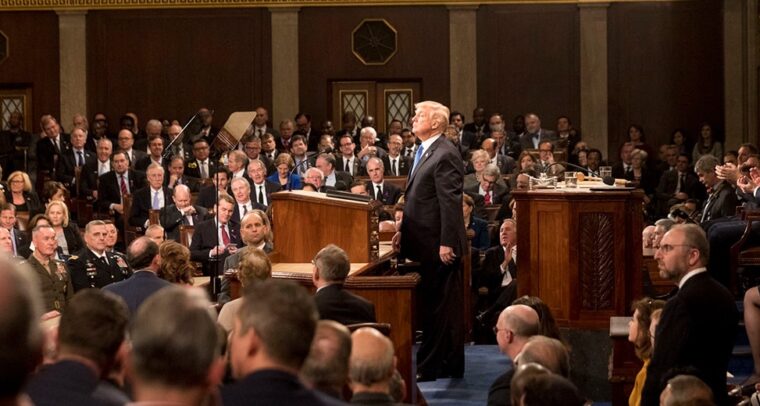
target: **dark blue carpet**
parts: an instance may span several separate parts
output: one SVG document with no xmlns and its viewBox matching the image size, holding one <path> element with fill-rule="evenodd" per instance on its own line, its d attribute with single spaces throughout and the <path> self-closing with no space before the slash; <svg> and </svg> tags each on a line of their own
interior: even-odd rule
<svg viewBox="0 0 760 406">
<path fill-rule="evenodd" d="M 465 347 L 465 376 L 461 379 L 440 379 L 433 382 L 425 382 L 418 385 L 429 405 L 433 406 L 441 405 L 481 406 L 486 405 L 489 388 L 492 382 L 510 366 L 511 362 L 507 357 L 500 353 L 496 345 L 474 345 Z M 594 405 L 609 405 L 609 402 L 603 403 L 595 402 Z"/>
</svg>

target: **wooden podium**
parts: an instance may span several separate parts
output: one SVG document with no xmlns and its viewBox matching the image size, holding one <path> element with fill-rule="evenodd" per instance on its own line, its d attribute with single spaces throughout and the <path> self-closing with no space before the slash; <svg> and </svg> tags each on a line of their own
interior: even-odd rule
<svg viewBox="0 0 760 406">
<path fill-rule="evenodd" d="M 559 325 L 563 327 L 586 329 L 608 329 L 611 316 L 626 315 L 633 300 L 640 298 L 642 293 L 641 243 L 643 192 L 622 188 L 603 191 L 592 191 L 587 188 L 565 189 L 516 190 L 511 193 L 516 201 L 518 229 L 517 259 L 518 263 L 518 295 L 534 295 L 540 297 L 551 309 Z"/>
</svg>

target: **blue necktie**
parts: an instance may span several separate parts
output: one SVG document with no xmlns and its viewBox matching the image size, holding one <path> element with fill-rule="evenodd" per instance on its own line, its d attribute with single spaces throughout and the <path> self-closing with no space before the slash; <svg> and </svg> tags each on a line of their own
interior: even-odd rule
<svg viewBox="0 0 760 406">
<path fill-rule="evenodd" d="M 416 153 L 412 171 L 411 173 L 415 173 L 413 172 L 416 171 L 418 165 L 421 159 L 424 148 L 421 144 Z"/>
<path fill-rule="evenodd" d="M 156 210 L 160 209 L 159 204 L 159 199 L 158 192 L 156 192 L 155 191 L 152 205 L 154 210 Z"/>
</svg>

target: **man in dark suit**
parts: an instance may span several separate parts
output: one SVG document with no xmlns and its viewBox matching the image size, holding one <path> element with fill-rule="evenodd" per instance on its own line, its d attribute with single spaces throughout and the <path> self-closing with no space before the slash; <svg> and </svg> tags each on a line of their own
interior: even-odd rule
<svg viewBox="0 0 760 406">
<path fill-rule="evenodd" d="M 191 178 L 185 175 L 185 160 L 180 156 L 171 157 L 168 167 L 167 173 L 164 177 L 164 185 L 170 189 L 174 189 L 176 186 L 183 185 L 188 186 L 192 192 L 197 192 L 200 187 L 200 180 L 195 178 Z"/>
<path fill-rule="evenodd" d="M 192 178 L 202 179 L 206 179 L 213 176 L 217 168 L 217 162 L 209 158 L 210 152 L 210 148 L 208 142 L 202 138 L 195 141 L 192 146 L 193 158 L 186 161 L 185 168 L 185 175 Z"/>
<path fill-rule="evenodd" d="M 347 255 L 343 249 L 331 244 L 318 251 L 313 261 L 312 280 L 317 290 L 314 298 L 321 319 L 333 320 L 345 325 L 364 323 L 372 323 L 376 321 L 374 304 L 359 296 L 344 290 L 343 285 L 350 270 L 350 263 Z"/>
<path fill-rule="evenodd" d="M 96 154 L 85 149 L 85 145 L 87 138 L 86 133 L 80 128 L 75 128 L 71 133 L 71 148 L 62 152 L 58 159 L 56 173 L 56 179 L 63 184 L 69 190 L 72 197 L 79 197 L 77 192 L 81 189 L 82 179 L 87 176 L 83 170 L 87 165 L 94 166 L 96 159 Z"/>
<path fill-rule="evenodd" d="M 312 127 L 312 119 L 310 114 L 300 112 L 295 115 L 294 121 L 296 126 L 296 133 L 303 136 L 307 142 L 308 151 L 316 151 L 320 140 L 320 132 Z"/>
<path fill-rule="evenodd" d="M 156 293 L 145 301 L 131 323 L 130 334 L 131 349 L 129 362 L 136 404 L 155 404 L 168 403 L 187 405 L 200 405 L 210 398 L 218 398 L 218 388 L 224 375 L 225 363 L 222 358 L 216 318 L 208 310 L 213 306 L 206 297 L 198 291 L 170 285 Z"/>
<path fill-rule="evenodd" d="M 309 353 L 315 332 L 318 316 L 316 305 L 304 288 L 290 281 L 271 279 L 254 285 L 245 293 L 240 309 L 235 316 L 235 328 L 231 336 L 229 349 L 233 376 L 238 380 L 234 383 L 223 387 L 220 393 L 225 406 L 249 405 L 253 398 L 259 405 L 300 405 L 304 406 L 335 405 L 342 403 L 308 389 L 302 384 L 297 375 Z"/>
<path fill-rule="evenodd" d="M 112 171 L 106 173 L 100 176 L 98 183 L 98 207 L 101 212 L 107 212 L 112 209 L 116 214 L 116 222 L 117 226 L 122 223 L 121 218 L 123 214 L 123 195 L 130 194 L 143 187 L 145 180 L 145 176 L 143 173 L 129 169 L 129 162 L 125 152 L 118 152 L 113 154 L 111 163 Z"/>
<path fill-rule="evenodd" d="M 496 156 L 502 156 L 509 159 L 503 160 L 506 162 L 511 162 L 511 168 L 505 168 L 499 167 L 502 169 L 502 173 L 511 173 L 511 169 L 514 167 L 516 159 L 518 158 L 522 150 L 519 140 L 509 137 L 505 129 L 499 127 L 491 130 L 491 137 L 495 142 L 494 151 Z"/>
<path fill-rule="evenodd" d="M 271 204 L 271 194 L 282 189 L 281 185 L 268 181 L 266 177 L 267 175 L 266 164 L 260 160 L 251 160 L 247 167 L 247 172 L 248 176 L 251 180 L 251 200 L 257 203 L 265 209 Z"/>
<path fill-rule="evenodd" d="M 480 183 L 464 190 L 464 192 L 472 196 L 475 201 L 476 211 L 480 212 L 481 206 L 501 205 L 508 194 L 506 187 L 497 182 L 501 176 L 498 167 L 490 163 L 482 172 Z"/>
<path fill-rule="evenodd" d="M 275 138 L 276 149 L 280 152 L 288 152 L 290 151 L 293 134 L 295 130 L 295 125 L 293 121 L 289 119 L 284 119 L 286 120 L 281 121 L 279 126 L 280 136 Z"/>
<path fill-rule="evenodd" d="M 148 185 L 134 192 L 129 220 L 129 224 L 135 227 L 147 228 L 149 221 L 149 216 L 150 210 L 159 210 L 167 205 L 172 204 L 171 197 L 172 193 L 170 189 L 164 186 L 164 168 L 154 162 L 148 169 L 147 175 Z"/>
<path fill-rule="evenodd" d="M 7 229 L 11 235 L 12 249 L 12 256 L 28 258 L 32 251 L 29 248 L 31 241 L 27 235 L 16 228 L 17 222 L 15 206 L 9 203 L 4 204 L 0 204 L 0 227 Z"/>
<path fill-rule="evenodd" d="M 40 369 L 30 381 L 26 391 L 35 405 L 88 405 L 123 404 L 126 397 L 122 394 L 122 399 L 97 399 L 94 394 L 100 382 L 100 378 L 109 376 L 110 370 L 117 365 L 117 356 L 125 338 L 127 325 L 129 320 L 128 310 L 123 301 L 115 295 L 96 289 L 89 289 L 78 294 L 70 301 L 65 313 L 61 317 L 58 329 L 58 347 L 57 361 Z"/>
<path fill-rule="evenodd" d="M 218 194 L 219 191 L 226 193 L 232 193 L 229 189 L 229 181 L 231 178 L 231 173 L 227 168 L 222 167 L 214 173 L 212 180 L 214 184 L 204 187 L 200 191 L 197 200 L 197 204 L 202 207 L 209 209 L 213 207 L 217 202 Z"/>
<path fill-rule="evenodd" d="M 506 308 L 500 313 L 496 326 L 496 339 L 500 351 L 509 357 L 513 364 L 506 372 L 496 378 L 489 389 L 488 400 L 488 406 L 506 405 L 511 403 L 511 381 L 515 371 L 514 360 L 521 351 L 530 337 L 539 334 L 539 317 L 535 310 L 525 305 L 513 305 Z"/>
<path fill-rule="evenodd" d="M 474 134 L 473 141 L 475 145 L 471 145 L 471 148 L 476 148 L 483 139 L 489 136 L 490 130 L 486 117 L 486 113 L 484 107 L 478 107 L 473 110 L 473 122 L 468 123 L 463 127 L 463 131 Z"/>
<path fill-rule="evenodd" d="M 258 210 L 254 210 L 243 217 L 240 227 L 240 238 L 245 247 L 250 247 L 260 249 L 268 254 L 272 252 L 273 248 L 272 241 L 271 225 L 268 217 L 265 212 Z M 221 287 L 217 302 L 223 304 L 231 300 L 231 290 L 229 278 L 223 278 L 221 282 Z M 242 253 L 239 249 L 236 253 L 227 257 L 224 262 L 224 271 L 238 268 L 241 258 Z"/>
<path fill-rule="evenodd" d="M 541 123 L 540 118 L 535 114 L 531 113 L 525 115 L 525 124 L 526 130 L 520 140 L 521 146 L 523 150 L 530 149 L 538 149 L 539 144 L 541 141 L 548 140 L 554 142 L 557 140 L 556 132 L 541 128 Z"/>
<path fill-rule="evenodd" d="M 118 144 L 119 150 L 125 152 L 131 169 L 135 169 L 135 164 L 142 159 L 147 156 L 147 152 L 139 150 L 133 148 L 134 142 L 134 135 L 132 131 L 127 129 L 122 129 L 118 134 Z"/>
<path fill-rule="evenodd" d="M 732 294 L 709 275 L 705 267 L 708 261 L 709 246 L 703 230 L 695 224 L 675 225 L 663 237 L 655 255 L 662 278 L 676 282 L 679 288 L 678 293 L 666 303 L 655 333 L 656 343 L 647 372 L 646 380 L 643 390 L 641 404 L 645 406 L 658 405 L 663 386 L 663 379 L 670 370 L 690 370 L 712 389 L 716 404 L 721 405 L 727 404 L 726 377 L 728 363 L 731 356 L 739 314 Z"/>
<path fill-rule="evenodd" d="M 417 357 L 418 373 L 420 380 L 433 380 L 440 376 L 462 377 L 464 369 L 464 341 L 462 282 L 460 261 L 465 249 L 465 234 L 462 205 L 462 189 L 464 170 L 459 152 L 442 134 L 448 124 L 449 109 L 436 102 L 417 103 L 413 124 L 413 132 L 422 142 L 417 151 L 407 185 L 403 220 L 400 232 L 394 236 L 394 246 L 404 257 L 420 262 L 422 301 L 425 305 L 422 315 L 424 333 Z"/>
<path fill-rule="evenodd" d="M 51 172 L 55 170 L 57 161 L 62 153 L 70 148 L 67 134 L 61 132 L 60 126 L 55 118 L 50 115 L 44 115 L 41 120 L 41 126 L 45 137 L 40 139 L 36 145 L 36 151 L 37 169 Z"/>
<path fill-rule="evenodd" d="M 230 182 L 230 186 L 235 202 L 235 206 L 233 210 L 233 215 L 230 220 L 230 222 L 234 228 L 239 229 L 242 218 L 249 212 L 253 211 L 254 209 L 265 210 L 265 207 L 256 202 L 251 198 L 252 194 L 249 179 L 248 181 L 247 174 L 245 178 L 233 178 Z"/>
<path fill-rule="evenodd" d="M 158 164 L 166 169 L 169 165 L 169 161 L 163 158 L 164 150 L 164 141 L 160 134 L 158 135 L 151 135 L 148 141 L 148 146 L 150 153 L 138 159 L 134 166 L 135 170 L 145 172 L 152 163 Z"/>
<path fill-rule="evenodd" d="M 322 173 L 323 177 L 322 186 L 329 188 L 335 188 L 341 190 L 347 190 L 351 185 L 353 181 L 353 177 L 348 172 L 336 170 L 334 157 L 331 154 L 323 153 L 318 156 L 316 162 L 316 166 Z M 312 174 L 314 171 L 310 171 Z"/>
<path fill-rule="evenodd" d="M 380 201 L 384 205 L 395 205 L 398 201 L 402 194 L 401 190 L 392 184 L 384 181 L 384 173 L 385 169 L 382 161 L 378 158 L 370 158 L 367 164 L 367 169 L 370 179 L 366 184 L 367 190 L 374 200 Z"/>
<path fill-rule="evenodd" d="M 149 297 L 161 289 L 171 285 L 171 283 L 159 278 L 156 274 L 159 269 L 160 258 L 158 245 L 147 237 L 140 237 L 132 242 L 127 250 L 127 258 L 132 267 L 135 271 L 131 277 L 125 280 L 105 286 L 103 290 L 111 292 L 121 297 L 125 301 L 130 312 L 131 318 L 135 316 L 140 305 Z"/>
<path fill-rule="evenodd" d="M 636 146 L 631 142 L 626 142 L 621 146 L 619 156 L 621 161 L 612 166 L 612 174 L 613 178 L 622 179 L 629 177 L 633 178 L 632 177 L 632 173 L 633 169 L 632 164 L 632 152 Z"/>
<path fill-rule="evenodd" d="M 108 250 L 106 240 L 108 232 L 106 224 L 100 220 L 93 220 L 88 223 L 85 229 L 84 239 L 87 246 L 74 255 L 70 256 L 68 262 L 73 287 L 75 292 L 88 288 L 101 288 L 105 286 L 128 278 L 132 272 L 126 261 L 120 256 Z"/>
<path fill-rule="evenodd" d="M 489 248 L 485 253 L 485 257 L 479 271 L 473 273 L 472 279 L 476 289 L 487 288 L 488 293 L 483 304 L 486 310 L 478 315 L 477 319 L 489 327 L 499 313 L 516 299 L 517 289 L 517 270 L 515 257 L 517 242 L 517 226 L 514 219 L 506 219 L 501 225 L 499 231 L 499 246 Z"/>
<path fill-rule="evenodd" d="M 688 199 L 695 199 L 700 202 L 706 197 L 706 191 L 704 186 L 700 183 L 698 178 L 690 166 L 690 154 L 680 154 L 677 159 L 676 170 L 666 172 L 661 176 L 660 181 L 656 190 L 656 195 L 658 202 L 658 212 L 661 214 L 667 214 L 672 205 L 686 201 Z"/>
<path fill-rule="evenodd" d="M 225 193 L 219 196 L 215 209 L 216 213 L 215 217 L 197 224 L 195 227 L 195 231 L 190 245 L 191 257 L 193 261 L 204 263 L 204 271 L 207 275 L 211 271 L 209 264 L 212 260 L 222 264 L 229 254 L 234 254 L 237 250 L 237 245 L 239 242 L 239 231 L 230 221 L 234 211 L 235 203 L 234 199 Z"/>
<path fill-rule="evenodd" d="M 695 165 L 695 169 L 700 181 L 705 187 L 709 194 L 702 207 L 700 219 L 703 229 L 707 230 L 712 222 L 717 219 L 732 216 L 735 214 L 738 203 L 737 195 L 735 189 L 728 181 L 719 179 L 715 172 L 715 168 L 719 163 L 717 158 L 711 155 L 705 155 L 700 158 Z"/>
<path fill-rule="evenodd" d="M 162 208 L 159 216 L 161 225 L 165 231 L 167 239 L 179 241 L 179 225 L 195 225 L 204 221 L 208 213 L 206 208 L 191 204 L 192 200 L 190 189 L 185 185 L 180 185 L 174 188 L 172 197 L 174 204 L 168 205 Z"/>
<path fill-rule="evenodd" d="M 95 159 L 89 162 L 85 162 L 85 166 L 82 169 L 82 174 L 80 178 L 80 196 L 94 201 L 97 197 L 98 185 L 98 180 L 100 176 L 111 171 L 112 141 L 105 136 L 97 141 L 96 146 L 96 152 Z"/>
<path fill-rule="evenodd" d="M 269 118 L 267 109 L 261 106 L 260 106 L 255 109 L 256 113 L 252 126 L 253 131 L 252 134 L 257 137 L 263 139 L 266 133 L 272 134 L 274 138 L 280 137 L 280 135 L 277 129 L 268 126 L 268 122 Z"/>
<path fill-rule="evenodd" d="M 388 147 L 388 154 L 382 158 L 385 169 L 385 176 L 408 176 L 409 171 L 412 162 L 412 158 L 403 156 L 400 154 L 403 147 L 403 141 L 400 135 L 393 134 L 389 136 Z"/>
<path fill-rule="evenodd" d="M 505 155 L 497 154 L 497 140 L 490 138 L 482 141 L 482 149 L 489 153 L 489 163 L 493 164 L 497 166 L 501 174 L 513 173 L 516 162 L 510 155 Z M 469 166 L 473 165 L 470 161 Z"/>
<path fill-rule="evenodd" d="M 354 152 L 355 144 L 353 138 L 350 134 L 346 133 L 339 137 L 339 147 L 340 153 L 336 154 L 335 171 L 342 171 L 346 172 L 353 177 L 365 175 L 364 168 L 359 158 L 355 156 Z"/>
</svg>

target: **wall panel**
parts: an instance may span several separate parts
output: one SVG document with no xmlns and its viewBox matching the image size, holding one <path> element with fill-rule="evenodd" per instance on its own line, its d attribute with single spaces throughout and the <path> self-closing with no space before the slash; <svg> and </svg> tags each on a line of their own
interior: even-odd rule
<svg viewBox="0 0 760 406">
<path fill-rule="evenodd" d="M 127 111 L 134 111 L 141 119 L 141 128 L 147 118 L 158 117 L 185 120 L 201 106 L 216 110 L 215 125 L 222 126 L 230 112 L 251 109 L 260 104 L 271 105 L 271 97 L 271 43 L 269 13 L 267 9 L 199 9 L 185 10 L 93 11 L 88 16 L 88 88 L 90 112 L 103 111 L 110 117 L 113 131 L 120 115 Z"/>
</svg>

